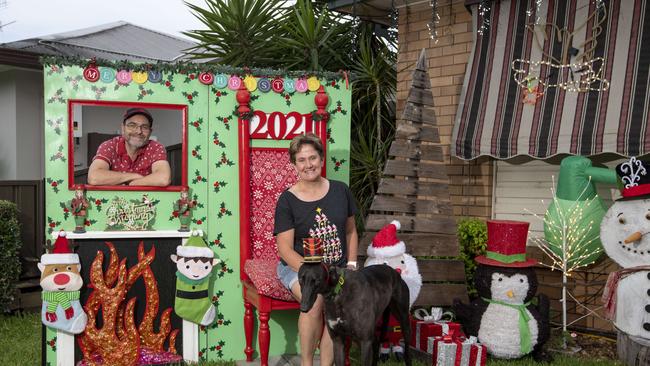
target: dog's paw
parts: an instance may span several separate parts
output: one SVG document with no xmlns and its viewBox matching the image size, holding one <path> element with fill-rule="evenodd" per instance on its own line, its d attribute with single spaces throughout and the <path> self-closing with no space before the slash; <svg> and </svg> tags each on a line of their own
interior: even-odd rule
<svg viewBox="0 0 650 366">
<path fill-rule="evenodd" d="M 395 352 L 394 355 L 397 362 L 402 362 L 404 359 L 404 353 L 402 352 Z"/>
</svg>

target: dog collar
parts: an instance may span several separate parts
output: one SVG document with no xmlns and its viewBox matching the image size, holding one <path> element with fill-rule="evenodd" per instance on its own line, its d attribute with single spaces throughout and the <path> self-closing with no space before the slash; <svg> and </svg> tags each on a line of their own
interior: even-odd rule
<svg viewBox="0 0 650 366">
<path fill-rule="evenodd" d="M 344 274 L 344 270 L 339 277 L 336 285 L 334 289 L 334 294 L 337 295 L 340 293 L 345 282 Z"/>
</svg>

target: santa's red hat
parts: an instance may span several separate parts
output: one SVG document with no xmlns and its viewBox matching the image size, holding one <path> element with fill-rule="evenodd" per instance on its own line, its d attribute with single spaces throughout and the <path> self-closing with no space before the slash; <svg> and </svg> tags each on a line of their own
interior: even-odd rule
<svg viewBox="0 0 650 366">
<path fill-rule="evenodd" d="M 393 220 L 391 223 L 385 226 L 376 234 L 367 250 L 367 255 L 370 257 L 391 257 L 406 253 L 405 243 L 397 238 L 396 231 L 400 229 L 401 226 L 399 221 Z"/>
<path fill-rule="evenodd" d="M 43 254 L 41 257 L 41 262 L 43 265 L 58 264 L 80 264 L 79 255 L 71 252 L 68 241 L 67 236 L 65 231 L 61 230 L 60 232 L 56 234 L 56 239 L 53 248 L 50 253 Z"/>
</svg>

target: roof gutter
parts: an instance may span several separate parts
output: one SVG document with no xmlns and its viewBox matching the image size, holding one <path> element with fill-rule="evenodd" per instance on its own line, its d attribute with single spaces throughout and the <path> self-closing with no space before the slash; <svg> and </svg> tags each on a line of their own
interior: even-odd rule
<svg viewBox="0 0 650 366">
<path fill-rule="evenodd" d="M 40 56 L 39 54 L 25 51 L 7 48 L 0 47 L 0 64 L 30 69 L 42 70 L 42 66 L 39 60 Z"/>
</svg>

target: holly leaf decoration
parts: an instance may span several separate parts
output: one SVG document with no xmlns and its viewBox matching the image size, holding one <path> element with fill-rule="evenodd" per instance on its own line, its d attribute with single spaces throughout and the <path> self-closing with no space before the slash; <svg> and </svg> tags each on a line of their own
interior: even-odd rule
<svg viewBox="0 0 650 366">
<path fill-rule="evenodd" d="M 215 181 L 213 184 L 213 189 L 215 193 L 218 193 L 222 187 L 226 186 L 227 184 L 227 182 L 225 181 Z"/>
<path fill-rule="evenodd" d="M 218 168 L 222 166 L 222 165 L 233 166 L 234 164 L 234 162 L 232 160 L 228 159 L 225 153 L 226 152 L 222 152 L 220 160 L 214 165 Z"/>
<path fill-rule="evenodd" d="M 55 180 L 51 178 L 47 178 L 46 181 L 52 188 L 53 192 L 58 194 L 59 192 L 59 185 L 63 183 L 64 180 L 62 179 Z"/>
<path fill-rule="evenodd" d="M 227 146 L 220 140 L 219 135 L 217 132 L 214 132 L 213 137 L 213 143 L 218 146 L 224 148 Z"/>
<path fill-rule="evenodd" d="M 216 246 L 221 249 L 225 249 L 225 245 L 222 242 L 223 233 L 219 233 L 213 241 L 209 242 L 209 246 Z"/>
<path fill-rule="evenodd" d="M 182 92 L 182 94 L 187 100 L 191 105 L 193 105 L 195 101 L 195 99 L 198 95 L 199 93 L 196 91 L 191 92 L 193 93 Z"/>
<path fill-rule="evenodd" d="M 224 216 L 232 216 L 232 212 L 226 208 L 226 206 L 225 202 L 223 202 L 220 204 L 220 208 L 217 215 L 218 218 L 222 218 Z"/>
<path fill-rule="evenodd" d="M 197 208 L 204 208 L 204 204 L 198 201 L 198 195 L 196 194 L 194 194 L 192 198 L 193 198 L 193 201 Z"/>
<path fill-rule="evenodd" d="M 340 169 L 341 165 L 345 163 L 347 161 L 344 159 L 338 160 L 334 157 L 331 157 L 331 161 L 334 163 L 334 167 L 333 169 L 338 172 Z"/>
<path fill-rule="evenodd" d="M 192 183 L 195 184 L 199 182 L 207 182 L 207 178 L 203 177 L 198 169 L 196 170 L 195 171 L 195 176 L 192 180 Z"/>
<path fill-rule="evenodd" d="M 47 125 L 52 128 L 57 135 L 61 135 L 62 118 L 59 118 L 54 121 L 50 120 L 48 120 L 46 121 Z"/>
<path fill-rule="evenodd" d="M 154 94 L 153 90 L 151 89 L 145 89 L 143 85 L 139 85 L 139 93 L 137 97 L 138 100 L 142 100 L 145 96 Z"/>
<path fill-rule="evenodd" d="M 69 210 L 67 202 L 60 202 L 60 206 L 63 210 L 63 214 L 64 220 L 67 220 L 69 216 Z"/>
<path fill-rule="evenodd" d="M 203 119 L 202 117 L 190 123 L 198 132 L 201 132 L 201 127 L 203 123 Z"/>
<path fill-rule="evenodd" d="M 200 145 L 197 145 L 192 149 L 191 154 L 192 156 L 199 160 L 202 160 L 202 155 L 199 153 L 201 149 L 201 147 Z"/>
</svg>

